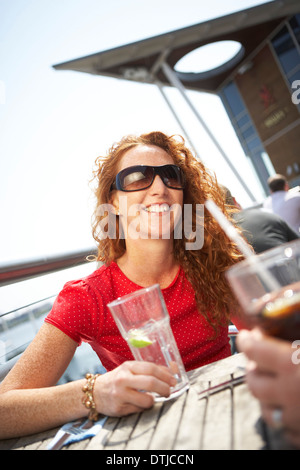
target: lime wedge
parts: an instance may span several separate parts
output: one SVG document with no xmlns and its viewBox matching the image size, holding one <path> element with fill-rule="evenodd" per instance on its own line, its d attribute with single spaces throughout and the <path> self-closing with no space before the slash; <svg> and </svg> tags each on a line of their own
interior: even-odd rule
<svg viewBox="0 0 300 470">
<path fill-rule="evenodd" d="M 130 339 L 128 341 L 131 346 L 138 348 L 143 348 L 152 344 L 152 342 L 149 338 L 145 337 L 141 337 L 136 336 L 129 338 Z"/>
</svg>

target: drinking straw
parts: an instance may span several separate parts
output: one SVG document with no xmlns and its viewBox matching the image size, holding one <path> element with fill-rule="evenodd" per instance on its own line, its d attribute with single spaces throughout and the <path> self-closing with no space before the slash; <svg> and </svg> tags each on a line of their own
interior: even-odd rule
<svg viewBox="0 0 300 470">
<path fill-rule="evenodd" d="M 274 276 L 264 268 L 259 259 L 240 235 L 236 228 L 235 228 L 213 201 L 209 199 L 205 201 L 205 206 L 211 214 L 217 221 L 228 237 L 230 239 L 235 243 L 242 254 L 248 259 L 254 263 L 265 284 L 271 292 L 280 288 L 280 286 Z"/>
<path fill-rule="evenodd" d="M 230 240 L 231 239 L 236 244 L 243 255 L 248 258 L 254 255 L 253 251 L 252 251 L 248 245 L 244 240 L 239 234 L 237 230 L 230 222 L 217 206 L 212 200 L 206 200 L 205 205 L 208 210 L 213 216 L 217 221 L 223 230 L 224 230 Z"/>
</svg>

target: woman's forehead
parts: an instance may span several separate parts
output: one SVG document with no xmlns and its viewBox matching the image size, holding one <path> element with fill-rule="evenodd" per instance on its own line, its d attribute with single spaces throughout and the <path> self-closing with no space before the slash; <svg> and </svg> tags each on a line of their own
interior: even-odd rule
<svg viewBox="0 0 300 470">
<path fill-rule="evenodd" d="M 137 145 L 130 149 L 125 152 L 120 161 L 119 166 L 119 171 L 130 166 L 137 165 L 149 165 L 158 166 L 168 164 L 173 164 L 174 161 L 170 155 L 166 151 L 159 147 L 154 145 Z"/>
</svg>

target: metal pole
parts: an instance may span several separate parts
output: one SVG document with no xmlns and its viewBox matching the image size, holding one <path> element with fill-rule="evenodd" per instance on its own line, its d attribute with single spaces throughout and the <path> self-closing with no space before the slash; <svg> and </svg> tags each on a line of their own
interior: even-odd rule
<svg viewBox="0 0 300 470">
<path fill-rule="evenodd" d="M 157 86 L 168 106 L 177 122 L 182 130 L 183 134 L 185 135 L 191 146 L 197 158 L 197 159 L 201 160 L 201 158 L 199 157 L 195 147 L 187 131 L 180 120 L 175 111 L 163 88 L 163 85 L 158 81 L 154 81 Z"/>
<path fill-rule="evenodd" d="M 0 263 L 0 287 L 39 276 L 41 275 L 48 274 L 65 269 L 73 268 L 93 260 L 97 253 L 96 247 L 92 247 L 89 249 L 84 249 L 77 251 L 61 254 L 21 261 L 22 262 L 17 261 L 9 263 Z M 90 260 L 88 258 L 92 256 Z"/>
<path fill-rule="evenodd" d="M 239 174 L 235 168 L 232 164 L 222 148 L 211 132 L 190 100 L 187 95 L 184 87 L 181 82 L 178 78 L 176 74 L 166 62 L 162 62 L 161 66 L 164 73 L 168 79 L 171 84 L 178 89 L 203 127 L 206 132 L 209 136 L 219 151 L 236 177 L 239 181 L 250 198 L 254 203 L 256 200 L 255 198 L 247 186 L 241 178 Z"/>
</svg>

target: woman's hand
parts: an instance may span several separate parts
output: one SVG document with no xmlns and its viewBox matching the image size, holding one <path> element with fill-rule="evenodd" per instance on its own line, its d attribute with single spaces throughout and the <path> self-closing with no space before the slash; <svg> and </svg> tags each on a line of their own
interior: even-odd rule
<svg viewBox="0 0 300 470">
<path fill-rule="evenodd" d="M 268 425 L 275 428 L 274 413 L 280 414 L 284 433 L 290 442 L 300 448 L 300 364 L 295 350 L 290 342 L 264 336 L 260 330 L 255 329 L 251 331 L 241 331 L 237 338 L 237 344 L 239 351 L 244 352 L 250 360 L 247 369 L 247 383 L 252 393 L 261 402 L 262 415 Z"/>
<path fill-rule="evenodd" d="M 115 369 L 97 378 L 94 389 L 94 398 L 97 411 L 110 416 L 121 416 L 144 410 L 153 406 L 154 398 L 151 392 L 154 392 L 162 396 L 168 397 L 170 393 L 170 387 L 176 384 L 176 380 L 170 373 L 166 367 L 156 365 L 148 362 L 129 361 L 124 363 Z"/>
</svg>

